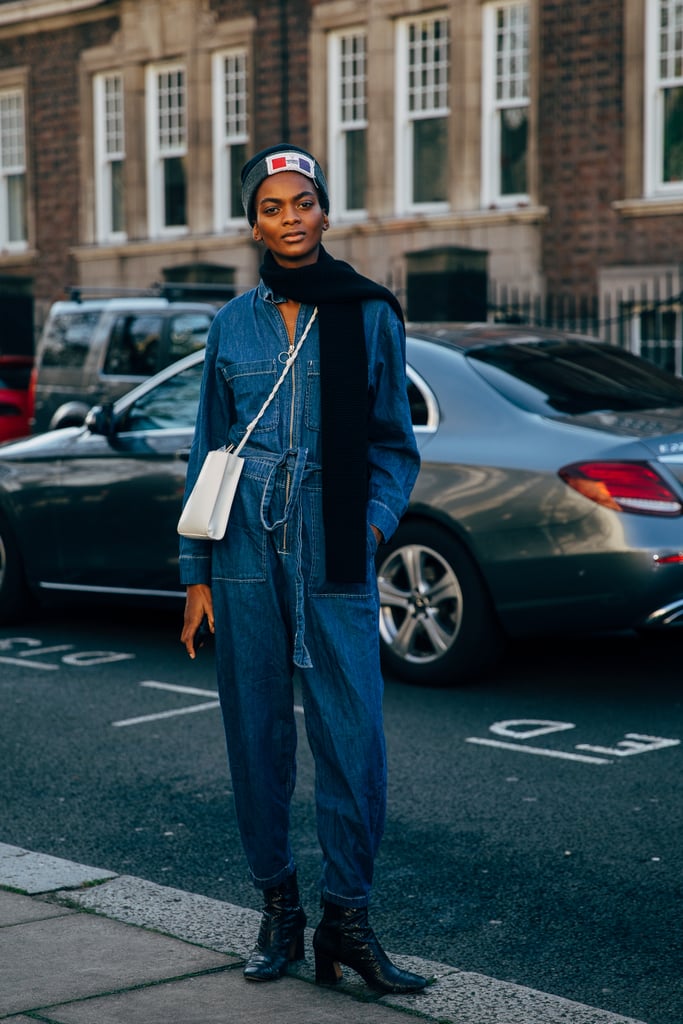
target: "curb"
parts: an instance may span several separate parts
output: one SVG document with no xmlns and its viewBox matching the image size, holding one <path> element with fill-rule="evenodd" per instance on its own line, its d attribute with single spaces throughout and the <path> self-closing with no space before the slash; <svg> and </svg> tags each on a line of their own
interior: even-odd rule
<svg viewBox="0 0 683 1024">
<path fill-rule="evenodd" d="M 133 877 L 0 843 L 0 888 L 94 913 L 110 919 L 160 933 L 213 951 L 246 958 L 251 950 L 260 920 L 260 912 Z M 398 965 L 434 979 L 425 992 L 416 996 L 372 996 L 385 1006 L 443 1024 L 646 1024 L 640 1021 L 532 989 L 440 963 L 390 953 Z M 368 1002 L 368 990 L 361 979 L 348 972 L 336 990 Z M 289 976 L 311 984 L 315 978 L 311 964 L 305 961 L 290 968 Z M 309 950 L 313 931 L 307 928 L 306 943 Z"/>
</svg>

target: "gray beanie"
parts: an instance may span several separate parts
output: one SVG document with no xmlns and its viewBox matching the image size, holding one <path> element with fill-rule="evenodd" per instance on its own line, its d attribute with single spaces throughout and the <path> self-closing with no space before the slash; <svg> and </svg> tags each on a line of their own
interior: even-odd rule
<svg viewBox="0 0 683 1024">
<path fill-rule="evenodd" d="M 263 150 L 252 157 L 241 170 L 242 194 L 242 203 L 249 223 L 253 226 L 257 220 L 253 200 L 260 185 L 267 177 L 282 171 L 294 171 L 310 178 L 318 191 L 320 204 L 325 213 L 329 213 L 329 199 L 327 182 L 321 168 L 312 155 L 299 147 L 284 142 Z"/>
</svg>

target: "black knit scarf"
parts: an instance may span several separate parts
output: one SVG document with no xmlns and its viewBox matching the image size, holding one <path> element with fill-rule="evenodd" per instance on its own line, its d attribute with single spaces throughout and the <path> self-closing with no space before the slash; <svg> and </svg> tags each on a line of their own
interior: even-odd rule
<svg viewBox="0 0 683 1024">
<path fill-rule="evenodd" d="M 356 272 L 349 264 L 331 257 L 321 246 L 317 263 L 294 269 L 281 268 L 268 250 L 260 269 L 261 278 L 274 293 L 305 304 L 318 306 L 320 345 L 323 517 L 325 536 L 327 581 L 337 583 L 364 583 L 366 574 L 366 511 L 368 491 L 367 447 L 368 443 L 368 366 L 361 303 L 364 299 L 382 299 L 388 302 L 403 321 L 400 303 L 389 290 Z"/>
</svg>

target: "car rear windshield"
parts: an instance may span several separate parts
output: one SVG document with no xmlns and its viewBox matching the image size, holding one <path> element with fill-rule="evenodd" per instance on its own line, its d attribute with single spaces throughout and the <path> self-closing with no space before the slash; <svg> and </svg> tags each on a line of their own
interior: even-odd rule
<svg viewBox="0 0 683 1024">
<path fill-rule="evenodd" d="M 607 410 L 620 411 L 683 406 L 683 380 L 642 359 L 614 346 L 596 343 L 554 339 L 489 346 L 468 350 L 467 357 L 482 376 L 508 399 L 522 408 L 544 415 L 576 415 Z"/>
<path fill-rule="evenodd" d="M 41 358 L 43 366 L 78 367 L 82 366 L 88 354 L 89 342 L 96 327 L 101 314 L 99 310 L 93 311 L 83 311 L 63 313 L 55 315 L 49 320 L 43 337 Z"/>
</svg>

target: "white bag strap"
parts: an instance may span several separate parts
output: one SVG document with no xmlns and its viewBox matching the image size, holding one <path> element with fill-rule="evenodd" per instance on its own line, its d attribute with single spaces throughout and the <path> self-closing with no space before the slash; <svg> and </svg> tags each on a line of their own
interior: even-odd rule
<svg viewBox="0 0 683 1024">
<path fill-rule="evenodd" d="M 272 401 L 287 375 L 297 356 L 301 348 L 318 313 L 318 308 L 316 306 L 295 348 L 288 357 L 281 374 L 278 380 L 256 416 L 248 425 L 242 438 L 238 444 L 234 449 L 234 454 L 238 455 L 246 443 L 252 431 L 265 412 Z"/>
</svg>

